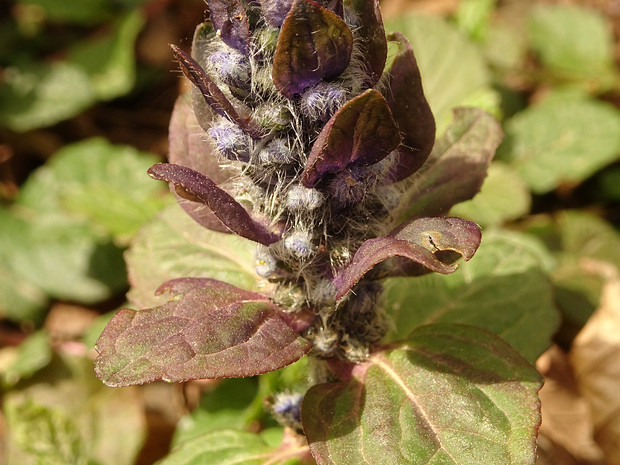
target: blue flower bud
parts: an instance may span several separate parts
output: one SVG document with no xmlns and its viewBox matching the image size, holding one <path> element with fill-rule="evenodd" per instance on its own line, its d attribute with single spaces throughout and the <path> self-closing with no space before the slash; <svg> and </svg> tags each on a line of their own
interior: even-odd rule
<svg viewBox="0 0 620 465">
<path fill-rule="evenodd" d="M 302 112 L 308 117 L 313 120 L 327 121 L 336 111 L 346 103 L 347 99 L 347 93 L 345 89 L 336 83 L 321 82 L 316 85 L 309 88 L 301 95 L 300 103 Z"/>
<path fill-rule="evenodd" d="M 237 50 L 226 46 L 226 49 L 216 51 L 209 55 L 207 59 L 207 66 L 211 69 L 213 69 L 223 82 L 231 86 L 248 89 L 251 78 L 251 67 L 247 57 Z"/>
<path fill-rule="evenodd" d="M 284 245 L 288 252 L 290 252 L 294 257 L 301 258 L 307 258 L 311 256 L 316 248 L 312 242 L 312 236 L 310 232 L 304 231 L 294 231 L 289 236 L 284 239 Z"/>
<path fill-rule="evenodd" d="M 218 150 L 225 157 L 231 160 L 236 160 L 245 162 L 249 161 L 250 155 L 249 149 L 250 139 L 248 135 L 237 125 L 223 118 L 221 118 L 209 128 L 208 133 L 214 140 Z"/>
<path fill-rule="evenodd" d="M 301 416 L 301 403 L 303 399 L 303 395 L 296 393 L 287 393 L 283 392 L 276 395 L 271 408 L 274 416 L 281 425 L 290 427 L 297 431 L 302 431 Z"/>
</svg>

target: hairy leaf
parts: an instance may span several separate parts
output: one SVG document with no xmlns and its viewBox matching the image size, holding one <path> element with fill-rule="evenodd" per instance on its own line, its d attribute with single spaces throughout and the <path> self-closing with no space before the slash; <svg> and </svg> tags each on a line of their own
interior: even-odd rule
<svg viewBox="0 0 620 465">
<path fill-rule="evenodd" d="M 353 16 L 354 26 L 357 28 L 356 33 L 363 39 L 360 44 L 368 71 L 369 76 L 366 85 L 371 88 L 377 83 L 383 73 L 387 56 L 387 42 L 378 1 L 358 0 L 345 0 L 344 5 L 347 10 L 354 12 Z"/>
<path fill-rule="evenodd" d="M 326 173 L 337 173 L 349 165 L 370 165 L 378 162 L 387 156 L 400 142 L 400 134 L 386 101 L 376 90 L 369 89 L 343 106 L 330 120 L 323 128 L 312 148 L 305 167 L 301 177 L 303 184 L 307 187 L 313 187 Z"/>
<path fill-rule="evenodd" d="M 405 265 L 400 266 L 394 273 L 401 274 L 421 274 L 420 268 L 426 269 L 444 274 L 448 274 L 456 270 L 457 266 L 451 264 L 459 254 L 468 260 L 473 256 L 480 243 L 481 237 L 480 228 L 474 223 L 458 218 L 417 218 L 402 225 L 388 236 L 368 240 L 364 242 L 356 252 L 350 263 L 336 275 L 333 281 L 337 289 L 336 299 L 342 298 L 373 266 L 391 257 L 401 257 L 414 262 L 414 268 L 410 269 Z M 441 254 L 444 252 L 453 252 L 456 254 Z"/>
<path fill-rule="evenodd" d="M 183 166 L 163 163 L 152 166 L 148 171 L 149 175 L 155 179 L 167 181 L 174 184 L 176 191 L 180 196 L 196 202 L 200 202 L 208 206 L 223 224 L 236 234 L 259 243 L 267 245 L 277 242 L 280 236 L 270 231 L 263 225 L 251 217 L 244 207 L 207 177 L 198 172 Z"/>
<path fill-rule="evenodd" d="M 254 122 L 251 118 L 242 117 L 235 108 L 224 93 L 213 81 L 199 64 L 191 56 L 175 45 L 170 45 L 172 50 L 180 65 L 183 72 L 186 76 L 199 90 L 208 106 L 212 108 L 215 112 L 241 127 L 247 134 L 254 138 L 258 138 L 262 135 L 262 131 Z"/>
<path fill-rule="evenodd" d="M 401 197 L 399 205 L 394 216 L 402 221 L 415 216 L 426 216 L 446 214 L 453 205 L 473 197 L 479 190 L 486 175 L 487 168 L 502 138 L 501 126 L 493 117 L 481 110 L 472 108 L 461 108 L 454 111 L 454 121 L 448 129 L 438 140 L 425 164 L 418 170 L 414 179 Z"/>
<path fill-rule="evenodd" d="M 429 105 L 424 94 L 420 73 L 411 45 L 404 35 L 397 33 L 393 33 L 387 38 L 399 42 L 399 51 L 388 71 L 389 77 L 387 88 L 387 102 L 403 135 L 402 145 L 398 148 L 399 160 L 392 170 L 392 175 L 395 181 L 399 181 L 408 177 L 420 168 L 431 152 L 435 139 L 435 121 Z"/>
<path fill-rule="evenodd" d="M 353 40 L 351 31 L 343 20 L 334 12 L 322 7 L 317 3 L 311 0 L 295 0 L 291 9 L 282 26 L 276 48 L 272 74 L 273 82 L 278 90 L 284 95 L 289 98 L 324 79 L 332 78 L 341 74 L 347 67 L 351 57 Z"/>
<path fill-rule="evenodd" d="M 301 358 L 311 347 L 310 342 L 300 337 L 291 327 L 277 307 L 265 296 L 237 288 L 229 284 L 205 278 L 181 278 L 163 285 L 159 292 L 169 291 L 173 296 L 172 300 L 160 307 L 139 311 L 125 309 L 116 314 L 102 334 L 96 346 L 100 354 L 95 365 L 97 376 L 109 386 L 120 386 L 145 383 L 156 380 L 184 381 L 191 379 L 254 376 L 281 368 Z"/>
<path fill-rule="evenodd" d="M 435 324 L 418 328 L 404 344 L 371 354 L 369 360 L 352 368 L 350 379 L 335 383 L 315 385 L 305 395 L 302 408 L 304 428 L 313 455 L 321 465 L 447 464 L 454 465 L 486 464 L 491 465 L 516 465 L 535 464 L 535 438 L 540 421 L 537 392 L 542 384 L 541 376 L 506 343 L 492 334 L 474 327 L 461 325 Z"/>
</svg>

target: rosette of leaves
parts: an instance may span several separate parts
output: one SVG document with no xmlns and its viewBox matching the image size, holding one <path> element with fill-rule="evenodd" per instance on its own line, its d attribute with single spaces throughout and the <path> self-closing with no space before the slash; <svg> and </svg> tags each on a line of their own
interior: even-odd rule
<svg viewBox="0 0 620 465">
<path fill-rule="evenodd" d="M 523 381 L 537 388 L 539 381 L 527 363 L 496 337 L 471 327 L 439 325 L 424 328 L 401 343 L 380 344 L 389 326 L 381 306 L 382 280 L 388 277 L 454 272 L 457 258 L 471 259 L 482 236 L 477 224 L 458 218 L 436 216 L 475 194 L 500 138 L 496 123 L 478 111 L 460 111 L 465 127 L 483 118 L 492 128 L 485 142 L 485 159 L 472 168 L 465 157 L 454 157 L 437 172 L 438 157 L 430 156 L 435 140 L 435 123 L 424 93 L 412 47 L 401 33 L 386 36 L 375 0 L 246 2 L 238 0 L 209 0 L 210 20 L 196 28 L 191 55 L 172 45 L 183 72 L 194 85 L 190 97 L 179 98 L 170 126 L 170 163 L 153 165 L 149 175 L 168 182 L 185 211 L 202 226 L 257 242 L 256 270 L 269 292 L 253 292 L 213 279 L 189 277 L 165 282 L 157 292 L 170 294 L 167 304 L 142 311 L 122 310 L 111 320 L 98 342 L 97 375 L 110 387 L 161 380 L 180 381 L 195 379 L 251 376 L 283 368 L 307 354 L 312 360 L 311 386 L 305 396 L 287 398 L 285 409 L 273 407 L 277 417 L 308 440 L 297 458 L 309 458 L 308 447 L 317 463 L 432 463 L 486 463 L 522 463 L 523 454 L 533 456 L 537 412 L 517 413 L 517 407 L 496 407 L 495 402 L 509 390 L 523 402 L 532 398 L 532 389 L 521 389 Z M 433 385 L 444 401 L 475 416 L 444 411 L 423 384 Z M 518 422 L 513 437 L 504 430 L 492 431 L 496 422 Z M 386 67 L 388 40 L 396 43 L 397 53 Z M 478 445 L 463 453 L 462 441 L 476 437 Z M 349 453 L 366 441 L 374 452 Z M 449 176 L 450 193 L 442 192 L 443 177 Z M 475 461 L 446 461 L 467 454 Z"/>
</svg>

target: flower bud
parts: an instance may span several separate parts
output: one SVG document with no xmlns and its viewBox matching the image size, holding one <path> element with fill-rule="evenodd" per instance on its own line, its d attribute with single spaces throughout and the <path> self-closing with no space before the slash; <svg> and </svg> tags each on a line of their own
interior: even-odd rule
<svg viewBox="0 0 620 465">
<path fill-rule="evenodd" d="M 213 139 L 219 152 L 225 157 L 231 160 L 236 160 L 245 162 L 249 161 L 249 148 L 250 138 L 239 126 L 223 118 L 220 118 L 209 128 L 208 133 Z"/>
<path fill-rule="evenodd" d="M 325 199 L 324 195 L 316 189 L 307 188 L 300 184 L 291 186 L 287 193 L 286 205 L 289 210 L 294 211 L 311 211 L 316 209 L 322 205 Z"/>
</svg>

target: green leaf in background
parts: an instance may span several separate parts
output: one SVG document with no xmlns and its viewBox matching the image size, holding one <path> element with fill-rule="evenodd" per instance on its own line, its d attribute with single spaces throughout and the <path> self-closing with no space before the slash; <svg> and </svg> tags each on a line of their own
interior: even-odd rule
<svg viewBox="0 0 620 465">
<path fill-rule="evenodd" d="M 390 347 L 371 355 L 368 361 L 353 367 L 351 380 L 313 386 L 305 396 L 302 408 L 302 418 L 309 445 L 319 464 L 326 465 L 386 465 L 401 464 L 484 465 L 534 464 L 536 456 L 536 434 L 540 421 L 538 390 L 542 384 L 541 377 L 534 368 L 507 344 L 495 335 L 471 326 L 448 324 L 434 324 L 417 328 L 401 346 Z"/>
<path fill-rule="evenodd" d="M 473 325 L 494 332 L 513 346 L 524 358 L 533 363 L 542 352 L 548 348 L 558 324 L 558 315 L 554 305 L 551 285 L 542 268 L 549 260 L 543 247 L 528 237 L 517 233 L 488 233 L 483 235 L 482 243 L 475 257 L 451 275 L 443 276 L 436 274 L 413 278 L 394 278 L 386 281 L 387 314 L 393 318 L 393 329 L 387 336 L 387 341 L 404 340 L 419 326 L 434 323 L 459 323 Z"/>
<path fill-rule="evenodd" d="M 83 222 L 70 219 L 64 215 L 51 213 L 44 216 L 38 217 L 24 230 L 20 238 L 20 247 L 13 256 L 11 266 L 18 276 L 27 282 L 32 283 L 47 293 L 51 297 L 85 303 L 93 303 L 104 300 L 120 292 L 127 286 L 125 266 L 122 255 L 122 250 L 112 243 L 110 238 Z"/>
<path fill-rule="evenodd" d="M 38 215 L 54 212 L 62 212 L 68 216 L 88 221 L 93 228 L 111 235 L 118 243 L 123 244 L 136 233 L 140 226 L 157 213 L 171 198 L 163 186 L 149 178 L 145 171 L 158 160 L 157 156 L 126 146 L 113 145 L 103 139 L 94 138 L 66 146 L 55 154 L 49 163 L 35 172 L 25 183 L 17 200 L 17 204 L 32 210 Z"/>
<path fill-rule="evenodd" d="M 461 32 L 441 18 L 433 16 L 424 16 L 404 15 L 398 19 L 385 22 L 386 32 L 400 31 L 408 38 L 413 47 L 421 74 L 424 91 L 437 122 L 437 133 L 441 134 L 451 121 L 451 109 L 458 106 L 479 106 L 494 114 L 498 114 L 498 96 L 491 86 L 491 75 L 478 48 Z"/>
<path fill-rule="evenodd" d="M 7 217 L 0 227 L 8 233 L 0 239 L 7 246 L 0 254 L 0 269 L 10 275 L 9 281 L 3 281 L 2 287 L 12 282 L 14 288 L 3 295 L 1 311 L 16 321 L 31 319 L 37 321 L 45 300 L 45 294 L 57 298 L 87 303 L 93 303 L 109 298 L 127 287 L 126 271 L 121 248 L 141 225 L 172 199 L 167 190 L 146 175 L 146 171 L 157 158 L 129 147 L 113 145 L 102 139 L 91 139 L 64 147 L 44 166 L 36 170 L 25 182 L 12 209 L 1 215 Z M 16 302 L 18 307 L 8 307 Z"/>
<path fill-rule="evenodd" d="M 178 445 L 191 439 L 209 432 L 226 429 L 245 430 L 248 426 L 248 410 L 258 391 L 257 378 L 232 378 L 221 380 L 214 390 L 206 392 L 201 399 L 200 406 L 188 416 L 182 419 L 178 425 L 173 440 L 173 445 Z"/>
<path fill-rule="evenodd" d="M 611 27 L 601 15 L 591 9 L 572 5 L 536 5 L 532 11 L 529 27 L 531 46 L 539 55 L 544 65 L 560 77 L 576 80 L 586 80 L 597 84 L 600 90 L 613 85 L 618 76 L 615 70 L 613 37 Z"/>
<path fill-rule="evenodd" d="M 92 361 L 86 358 L 70 356 L 63 356 L 54 360 L 40 375 L 47 382 L 35 384 L 20 390 L 11 391 L 3 396 L 3 408 L 10 433 L 7 443 L 6 465 L 84 465 L 88 464 L 113 465 L 133 463 L 141 447 L 146 427 L 141 398 L 137 389 L 130 388 L 114 390 L 107 388 L 97 381 L 92 371 Z"/>
<path fill-rule="evenodd" d="M 457 204 L 450 211 L 450 215 L 461 217 L 474 221 L 483 226 L 489 226 L 500 225 L 508 221 L 515 220 L 529 213 L 531 204 L 531 197 L 528 187 L 520 176 L 506 164 L 499 162 L 494 162 L 489 167 L 486 178 L 479 193 L 471 200 Z"/>
<path fill-rule="evenodd" d="M 309 465 L 315 463 L 310 459 L 308 446 L 301 443 L 297 444 L 293 441 L 283 442 L 282 446 L 275 448 L 269 445 L 260 435 L 248 432 L 229 430 L 220 430 L 201 435 L 182 443 L 165 458 L 158 462 L 157 465 L 189 465 L 198 464 L 221 465 Z"/>
<path fill-rule="evenodd" d="M 484 39 L 487 33 L 490 19 L 496 4 L 498 0 L 462 0 L 458 5 L 455 14 L 455 20 L 462 30 L 468 33 L 469 36 L 477 40 Z"/>
<path fill-rule="evenodd" d="M 49 337 L 44 331 L 38 331 L 30 336 L 17 347 L 9 347 L 1 349 L 1 351 L 14 350 L 14 355 L 9 366 L 0 367 L 0 376 L 2 387 L 6 389 L 29 377 L 50 363 L 52 355 Z"/>
<path fill-rule="evenodd" d="M 19 0 L 18 3 L 23 8 L 35 8 L 39 10 L 41 15 L 48 21 L 55 22 L 62 22 L 86 25 L 98 24 L 110 19 L 109 0 Z"/>
<path fill-rule="evenodd" d="M 0 318 L 4 317 L 17 322 L 30 322 L 41 323 L 48 303 L 48 299 L 44 291 L 33 283 L 16 274 L 14 263 L 18 258 L 21 250 L 30 246 L 24 240 L 24 235 L 28 228 L 28 223 L 24 220 L 6 209 L 0 208 Z"/>
<path fill-rule="evenodd" d="M 570 343 L 599 305 L 601 292 L 611 270 L 620 270 L 620 234 L 608 223 L 595 215 L 578 211 L 565 211 L 558 215 L 554 227 L 559 235 L 562 248 L 558 257 L 558 265 L 551 275 L 555 289 L 556 302 L 563 315 L 563 326 L 558 336 L 559 342 Z"/>
<path fill-rule="evenodd" d="M 163 304 L 167 300 L 154 295 L 155 290 L 163 283 L 175 278 L 188 277 L 196 277 L 211 278 L 230 283 L 247 290 L 258 290 L 257 283 L 258 276 L 255 271 L 255 243 L 231 234 L 220 233 L 208 230 L 197 223 L 175 203 L 166 208 L 139 232 L 126 256 L 130 282 L 132 287 L 128 295 L 130 302 L 141 309 Z"/>
<path fill-rule="evenodd" d="M 550 98 L 537 105 L 532 106 L 521 112 L 507 122 L 505 127 L 506 137 L 498 152 L 498 156 L 516 169 L 534 192 L 540 194 L 556 189 L 562 182 L 579 183 L 617 158 L 620 150 L 620 111 L 606 103 L 583 98 L 562 99 L 558 98 Z"/>
<path fill-rule="evenodd" d="M 73 116 L 94 103 L 95 99 L 92 87 L 85 73 L 74 65 L 64 62 L 56 62 L 48 64 L 37 62 L 16 66 L 12 66 L 5 68 L 3 77 L 5 85 L 0 86 L 0 126 L 4 126 L 16 131 L 22 132 L 39 127 L 48 126 Z"/>
<path fill-rule="evenodd" d="M 84 41 L 77 44 L 68 54 L 68 62 L 72 63 L 84 71 L 90 80 L 96 99 L 101 100 L 108 100 L 128 93 L 133 86 L 135 79 L 134 50 L 133 45 L 139 32 L 144 24 L 144 19 L 138 11 L 134 11 L 117 20 L 113 26 L 115 31 L 104 38 L 88 41 Z"/>
<path fill-rule="evenodd" d="M 136 11 L 122 18 L 104 36 L 83 42 L 73 50 L 68 51 L 69 56 L 67 61 L 55 61 L 48 64 L 38 61 L 19 64 L 7 67 L 3 74 L 4 85 L 0 87 L 0 126 L 5 126 L 15 131 L 22 132 L 36 128 L 51 125 L 74 116 L 99 100 L 106 100 L 126 94 L 132 87 L 135 78 L 134 47 L 136 37 L 144 22 L 140 12 Z"/>
</svg>

